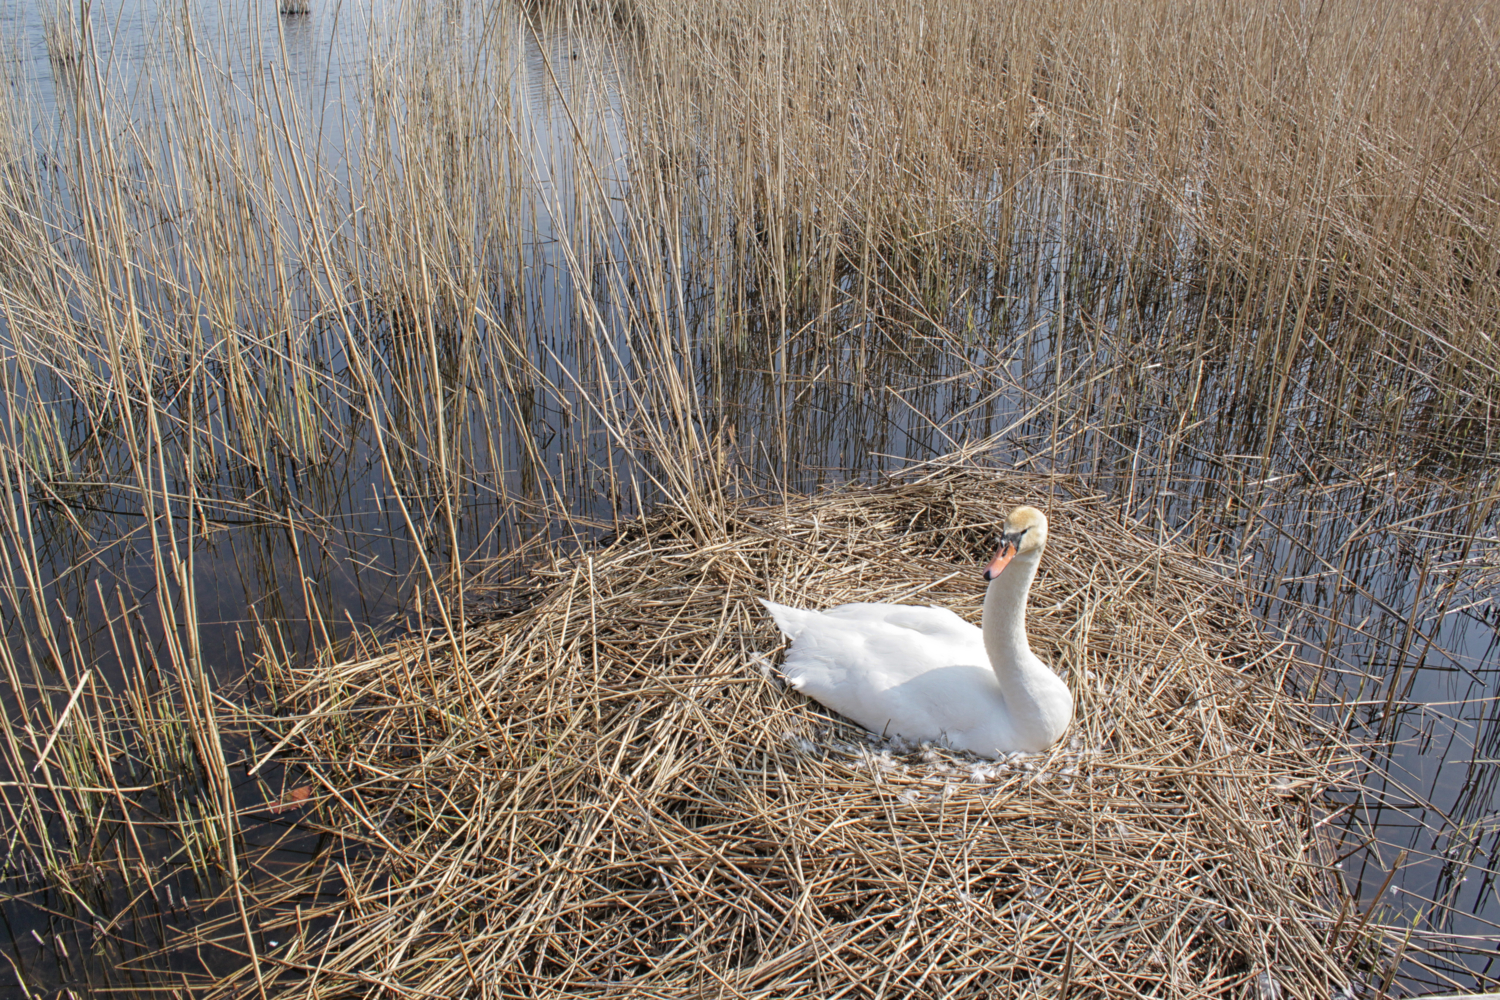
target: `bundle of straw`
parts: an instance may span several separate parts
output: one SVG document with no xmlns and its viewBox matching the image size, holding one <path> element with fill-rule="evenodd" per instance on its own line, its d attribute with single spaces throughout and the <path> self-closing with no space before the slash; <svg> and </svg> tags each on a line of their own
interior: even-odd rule
<svg viewBox="0 0 1500 1000">
<path fill-rule="evenodd" d="M 918 482 L 858 488 L 775 506 L 658 513 L 590 556 L 537 571 L 549 581 L 530 608 L 451 635 L 414 636 L 376 657 L 298 671 L 296 699 L 315 709 L 280 752 L 312 776 L 323 823 L 369 850 L 343 866 L 339 900 L 320 911 L 263 915 L 265 933 L 287 943 L 257 963 L 263 985 L 326 998 L 385 987 L 409 996 L 913 997 L 1334 995 L 1348 985 L 1339 957 L 1355 920 L 1335 919 L 1339 889 L 1321 855 L 1315 817 L 1344 752 L 1284 689 L 1296 662 L 1236 605 L 1232 584 L 1187 556 L 1129 534 L 1111 503 L 1010 476 L 940 473 Z M 989 763 L 934 747 L 891 747 L 784 687 L 773 671 L 782 641 L 756 596 L 819 607 L 857 599 L 942 604 L 977 622 L 983 590 L 979 572 L 1007 509 L 1024 501 L 1046 508 L 1053 529 L 1028 616 L 1034 649 L 1067 679 L 1077 699 L 1074 727 L 1049 753 Z M 251 968 L 222 985 L 243 989 Z"/>
</svg>

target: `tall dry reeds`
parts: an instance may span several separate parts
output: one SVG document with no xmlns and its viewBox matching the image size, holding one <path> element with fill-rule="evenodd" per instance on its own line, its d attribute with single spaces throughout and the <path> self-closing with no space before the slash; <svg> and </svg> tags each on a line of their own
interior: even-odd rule
<svg viewBox="0 0 1500 1000">
<path fill-rule="evenodd" d="M 974 268 L 1016 268 L 1011 293 L 1027 296 L 1029 280 L 1045 285 L 1065 324 L 1109 319 L 1121 306 L 1106 299 L 1065 307 L 1066 272 L 1109 258 L 1120 275 L 1102 288 L 1143 305 L 1174 285 L 1195 317 L 1170 334 L 1194 361 L 1228 366 L 1247 402 L 1276 416 L 1312 381 L 1334 437 L 1361 422 L 1399 427 L 1422 398 L 1454 420 L 1492 414 L 1498 360 L 1488 322 L 1500 306 L 1496 135 L 1497 11 L 1493 4 L 1092 2 L 1027 4 L 655 3 L 631 6 L 657 86 L 647 91 L 641 142 L 657 152 L 665 201 L 696 193 L 705 246 L 734 246 L 738 281 L 756 283 L 755 300 L 771 319 L 800 302 L 783 335 L 841 300 L 859 302 L 885 283 L 903 285 L 938 324 L 950 322 L 957 256 Z"/>
</svg>

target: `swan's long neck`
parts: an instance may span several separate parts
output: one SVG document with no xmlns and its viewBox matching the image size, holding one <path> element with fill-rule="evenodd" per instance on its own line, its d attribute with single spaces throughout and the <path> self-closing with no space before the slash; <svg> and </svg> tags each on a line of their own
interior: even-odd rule
<svg viewBox="0 0 1500 1000">
<path fill-rule="evenodd" d="M 988 584 L 983 608 L 982 629 L 985 646 L 1004 699 L 1006 711 L 1018 739 L 1034 750 L 1044 749 L 1057 739 L 1068 725 L 1072 712 L 1072 698 L 1066 686 L 1049 667 L 1031 652 L 1025 626 L 1026 604 L 1030 587 L 1036 574 L 1041 552 L 1015 556 L 1000 574 Z"/>
<path fill-rule="evenodd" d="M 982 627 L 984 642 L 991 664 L 1004 690 L 1008 677 L 1021 665 L 1030 665 L 1035 659 L 1031 653 L 1025 627 L 1026 606 L 1029 590 L 1037 571 L 1040 553 L 1035 552 L 1015 556 L 1002 572 L 989 582 L 983 606 Z"/>
</svg>

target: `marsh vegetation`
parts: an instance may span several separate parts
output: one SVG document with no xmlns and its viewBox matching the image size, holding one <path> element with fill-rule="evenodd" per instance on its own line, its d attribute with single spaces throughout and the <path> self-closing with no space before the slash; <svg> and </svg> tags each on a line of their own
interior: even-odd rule
<svg viewBox="0 0 1500 1000">
<path fill-rule="evenodd" d="M 1197 560 L 1312 667 L 1276 674 L 1270 697 L 1304 702 L 1321 735 L 1360 749 L 1339 802 L 1320 798 L 1336 924 L 1351 976 L 1379 986 L 1493 983 L 1493 610 L 1500 293 L 1500 8 L 1493 3 L 1092 1 L 1059 3 L 420 3 L 390 10 L 318 5 L 298 16 L 223 5 L 71 6 L 18 14 L 0 109 L 0 518 L 8 956 L 22 989 L 126 987 L 270 989 L 267 953 L 294 937 L 310 956 L 332 947 L 349 901 L 388 892 L 379 827 L 345 822 L 379 812 L 314 779 L 317 752 L 379 725 L 330 686 L 351 650 L 372 659 L 400 627 L 448 657 L 468 655 L 469 625 L 539 599 L 533 569 L 575 559 L 668 509 L 698 550 L 728 544 L 737 512 L 902 470 L 1003 468 L 1052 483 L 1050 498 L 1108 495 L 1117 532 Z M 445 692 L 436 672 L 408 677 L 402 695 L 432 702 L 367 753 L 449 753 L 489 688 Z M 423 902 L 385 898 L 393 918 L 380 965 L 393 976 L 426 946 Z M 811 942 L 790 918 L 733 960 L 748 967 Z M 1016 964 L 1049 990 L 1063 956 L 1045 950 Z M 1245 990 L 1270 958 L 1224 967 L 1221 991 Z M 358 976 L 328 979 L 329 993 L 376 987 Z M 921 990 L 915 965 L 899 981 L 866 990 Z M 331 960 L 370 976 L 357 949 Z M 1298 959 L 1305 982 L 1330 970 Z"/>
</svg>

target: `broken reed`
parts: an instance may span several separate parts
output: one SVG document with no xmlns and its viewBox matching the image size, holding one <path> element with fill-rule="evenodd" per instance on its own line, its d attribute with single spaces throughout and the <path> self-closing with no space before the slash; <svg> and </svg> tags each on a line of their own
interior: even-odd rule
<svg viewBox="0 0 1500 1000">
<path fill-rule="evenodd" d="M 1284 684 L 1300 667 L 1239 608 L 1239 588 L 1186 553 L 1132 536 L 1117 506 L 1067 480 L 937 470 L 916 483 L 855 489 L 769 507 L 676 508 L 628 525 L 611 545 L 543 569 L 530 607 L 466 629 L 457 643 L 435 632 L 314 669 L 278 664 L 294 722 L 256 751 L 302 777 L 340 870 L 304 873 L 308 885 L 340 883 L 343 896 L 313 907 L 263 907 L 260 926 L 284 947 L 216 985 L 214 995 L 237 995 L 258 975 L 268 990 L 328 999 L 381 988 L 440 997 L 481 990 L 546 997 L 625 990 L 654 995 L 991 997 L 1025 990 L 1076 995 L 1241 996 L 1266 975 L 1290 995 L 1327 996 L 1387 971 L 1392 956 L 1338 880 L 1319 819 L 1350 755 Z M 987 763 L 930 747 L 893 750 L 781 685 L 770 671 L 782 641 L 754 598 L 763 595 L 819 607 L 857 599 L 934 602 L 976 619 L 983 593 L 977 574 L 1008 509 L 1021 501 L 1045 505 L 1054 528 L 1027 621 L 1034 646 L 1069 682 L 1078 704 L 1073 728 L 1049 753 Z M 238 928 L 227 918 L 198 927 L 194 944 L 237 949 Z"/>
</svg>

